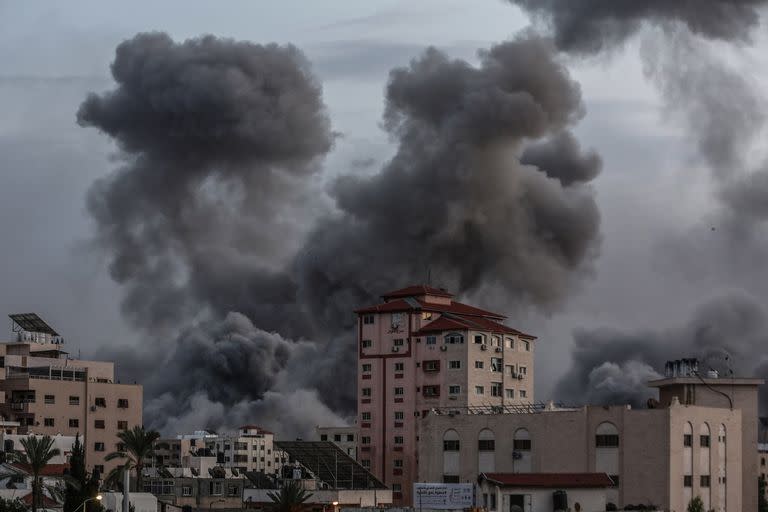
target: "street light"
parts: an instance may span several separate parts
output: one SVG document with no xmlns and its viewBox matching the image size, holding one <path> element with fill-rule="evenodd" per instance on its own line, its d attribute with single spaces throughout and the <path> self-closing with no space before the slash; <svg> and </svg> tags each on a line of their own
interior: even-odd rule
<svg viewBox="0 0 768 512">
<path fill-rule="evenodd" d="M 86 505 L 85 504 L 89 502 L 95 500 L 100 501 L 104 498 L 103 497 L 100 493 L 94 497 L 88 498 L 82 502 L 82 504 L 73 512 L 77 512 Z"/>
</svg>

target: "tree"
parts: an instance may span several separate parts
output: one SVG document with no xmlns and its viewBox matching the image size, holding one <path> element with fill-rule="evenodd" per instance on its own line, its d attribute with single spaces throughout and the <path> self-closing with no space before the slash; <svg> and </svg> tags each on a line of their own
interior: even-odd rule
<svg viewBox="0 0 768 512">
<path fill-rule="evenodd" d="M 687 507 L 687 512 L 704 512 L 704 507 L 702 499 L 698 496 L 695 496 L 689 503 Z"/>
<path fill-rule="evenodd" d="M 143 491 L 143 476 L 142 472 L 145 459 L 154 455 L 154 443 L 161 436 L 157 431 L 147 430 L 140 426 L 136 426 L 131 429 L 122 431 L 117 434 L 122 443 L 122 449 L 108 454 L 105 458 L 106 461 L 118 459 L 125 461 L 122 465 L 115 468 L 110 472 L 106 479 L 113 487 L 120 487 L 120 482 L 124 471 L 136 470 L 136 485 L 134 490 Z"/>
<path fill-rule="evenodd" d="M 27 508 L 25 504 L 18 498 L 14 499 L 6 499 L 0 498 L 0 512 L 27 512 Z"/>
<path fill-rule="evenodd" d="M 43 483 L 41 479 L 41 475 L 44 469 L 54 457 L 60 455 L 60 450 L 54 447 L 54 440 L 49 435 L 43 436 L 29 436 L 20 440 L 21 444 L 25 451 L 15 453 L 12 458 L 14 462 L 21 464 L 29 472 L 32 477 L 32 492 L 33 496 L 32 503 L 32 512 L 36 512 L 41 502 L 43 494 Z M 47 489 L 54 495 L 59 495 L 58 489 L 51 487 Z"/>
<path fill-rule="evenodd" d="M 758 512 L 768 512 L 768 500 L 766 497 L 766 487 L 767 483 L 765 477 L 761 476 L 758 480 Z"/>
<path fill-rule="evenodd" d="M 271 492 L 267 494 L 272 501 L 272 510 L 275 512 L 298 512 L 305 501 L 309 499 L 310 495 L 305 491 L 297 481 L 292 480 L 288 480 L 278 492 Z"/>
<path fill-rule="evenodd" d="M 75 512 L 89 499 L 95 498 L 98 494 L 99 486 L 99 472 L 95 470 L 89 475 L 86 469 L 85 462 L 85 449 L 79 438 L 77 433 L 75 441 L 72 447 L 72 451 L 69 462 L 69 481 L 66 482 L 66 488 L 63 512 Z M 86 512 L 96 512 L 103 508 L 98 501 L 89 501 L 86 506 Z"/>
</svg>

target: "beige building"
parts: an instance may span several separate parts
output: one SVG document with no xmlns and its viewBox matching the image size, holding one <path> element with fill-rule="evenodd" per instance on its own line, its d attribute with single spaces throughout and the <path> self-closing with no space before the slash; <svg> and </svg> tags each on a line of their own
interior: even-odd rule
<svg viewBox="0 0 768 512">
<path fill-rule="evenodd" d="M 164 466 L 169 467 L 186 467 L 183 462 L 185 457 L 195 454 L 201 449 L 206 449 L 206 440 L 215 440 L 217 435 L 207 431 L 197 431 L 191 434 L 180 434 L 173 438 L 162 438 L 155 441 L 153 457 L 145 459 L 145 465 L 152 467 Z"/>
<path fill-rule="evenodd" d="M 498 414 L 490 409 L 482 412 L 456 408 L 438 409 L 421 420 L 418 480 L 422 482 L 476 482 L 481 473 L 607 473 L 616 485 L 607 492 L 607 502 L 622 507 L 629 504 L 654 504 L 666 510 L 683 511 L 692 497 L 701 496 L 706 510 L 713 509 L 719 512 L 757 509 L 757 467 L 756 463 L 757 387 L 762 380 L 673 377 L 650 383 L 659 389 L 660 400 L 656 408 L 637 410 L 624 406 L 590 406 L 572 409 L 541 407 L 524 412 Z"/>
<path fill-rule="evenodd" d="M 103 457 L 119 448 L 118 432 L 142 424 L 142 386 L 115 383 L 114 363 L 110 362 L 73 359 L 63 349 L 63 338 L 35 314 L 11 315 L 14 340 L 0 344 L 0 356 L 2 363 L 0 370 L 0 412 L 5 420 L 19 422 L 18 434 L 33 434 L 73 436 L 79 433 L 86 450 L 86 463 L 89 469 L 99 469 L 102 473 L 119 464 L 119 461 L 105 461 Z"/>
<path fill-rule="evenodd" d="M 458 302 L 448 291 L 427 286 L 413 286 L 383 294 L 382 303 L 358 309 L 358 409 L 359 441 L 358 456 L 362 465 L 392 488 L 395 505 L 412 505 L 411 485 L 419 472 L 415 455 L 417 439 L 420 435 L 418 418 L 427 414 L 432 408 L 461 407 L 516 407 L 534 400 L 534 358 L 536 338 L 505 325 L 503 315 Z"/>
<path fill-rule="evenodd" d="M 287 460 L 285 453 L 274 448 L 274 434 L 255 425 L 240 426 L 237 432 L 228 434 L 221 434 L 214 438 L 206 438 L 205 446 L 217 459 L 217 465 L 226 468 L 236 468 L 243 471 L 254 471 L 272 474 L 278 474 Z"/>
<path fill-rule="evenodd" d="M 332 442 L 353 459 L 357 460 L 358 448 L 358 428 L 354 426 L 350 427 L 322 427 L 318 426 L 316 429 L 317 438 L 321 441 L 328 441 Z"/>
</svg>

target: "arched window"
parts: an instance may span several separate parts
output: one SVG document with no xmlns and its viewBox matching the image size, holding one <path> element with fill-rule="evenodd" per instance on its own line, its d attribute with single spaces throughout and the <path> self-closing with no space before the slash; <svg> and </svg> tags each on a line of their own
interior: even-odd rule
<svg viewBox="0 0 768 512">
<path fill-rule="evenodd" d="M 447 333 L 444 337 L 445 344 L 464 344 L 464 338 L 463 334 L 454 332 L 452 333 Z"/>
<path fill-rule="evenodd" d="M 613 423 L 607 422 L 603 422 L 596 428 L 595 445 L 597 448 L 619 447 L 619 432 L 617 428 Z"/>
<path fill-rule="evenodd" d="M 483 473 L 491 472 L 495 471 L 495 437 L 493 432 L 489 429 L 484 429 L 479 432 L 478 439 L 478 472 Z"/>
<path fill-rule="evenodd" d="M 529 431 L 524 428 L 519 428 L 514 432 L 513 443 L 513 465 L 512 463 L 513 472 L 527 473 L 532 471 L 532 443 Z"/>
<path fill-rule="evenodd" d="M 460 472 L 460 440 L 459 435 L 453 428 L 445 431 L 443 438 L 443 477 L 444 481 L 456 481 Z"/>
<path fill-rule="evenodd" d="M 505 338 L 505 347 L 509 349 L 514 349 L 515 347 L 515 342 L 514 338 L 510 337 L 506 337 L 508 338 Z"/>
<path fill-rule="evenodd" d="M 443 440 L 443 451 L 454 451 L 458 452 L 460 449 L 460 439 L 458 434 L 454 429 L 449 429 L 444 433 Z"/>
<path fill-rule="evenodd" d="M 478 438 L 478 451 L 495 451 L 495 437 L 493 431 L 489 429 L 484 429 L 480 431 Z"/>
<path fill-rule="evenodd" d="M 711 438 L 711 433 L 709 425 L 705 422 L 700 425 L 699 432 L 699 493 L 702 499 L 704 506 L 704 510 L 710 510 L 711 492 L 711 458 L 710 454 Z"/>
<path fill-rule="evenodd" d="M 693 426 L 689 421 L 683 424 L 683 448 L 682 452 L 683 474 L 683 498 L 682 502 L 688 504 L 693 497 L 693 452 L 692 448 L 693 444 Z"/>
<path fill-rule="evenodd" d="M 520 428 L 515 431 L 514 436 L 514 451 L 529 451 L 532 449 L 532 445 L 530 435 L 528 430 L 524 428 Z"/>
</svg>

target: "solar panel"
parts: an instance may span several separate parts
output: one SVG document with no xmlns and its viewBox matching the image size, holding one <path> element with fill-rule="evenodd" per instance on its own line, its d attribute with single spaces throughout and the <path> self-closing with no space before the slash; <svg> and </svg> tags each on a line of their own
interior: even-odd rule
<svg viewBox="0 0 768 512">
<path fill-rule="evenodd" d="M 386 486 L 361 465 L 332 442 L 326 441 L 275 441 L 276 447 L 286 452 L 293 461 L 297 462 L 313 473 L 317 479 L 335 489 L 386 489 Z"/>
<path fill-rule="evenodd" d="M 9 315 L 12 321 L 21 329 L 28 332 L 41 333 L 48 334 L 52 336 L 59 336 L 59 334 L 35 313 L 26 313 L 22 314 L 13 314 Z"/>
</svg>

